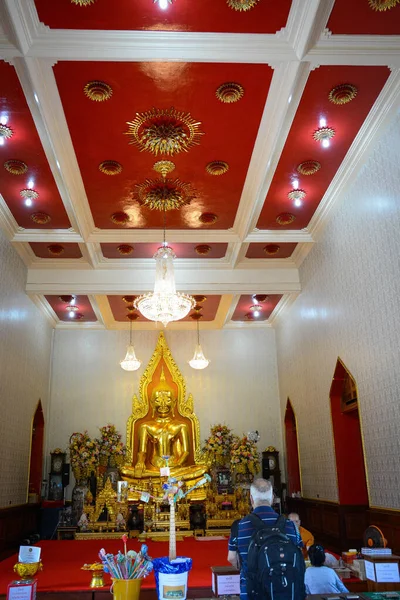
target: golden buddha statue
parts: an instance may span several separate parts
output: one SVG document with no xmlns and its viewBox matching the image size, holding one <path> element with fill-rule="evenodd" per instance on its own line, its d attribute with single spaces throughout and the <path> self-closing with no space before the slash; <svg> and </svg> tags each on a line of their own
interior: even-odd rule
<svg viewBox="0 0 400 600">
<path fill-rule="evenodd" d="M 186 481 L 189 488 L 208 470 L 199 446 L 199 423 L 193 411 L 193 399 L 191 395 L 185 399 L 185 383 L 173 360 L 165 340 L 164 334 L 160 333 L 156 349 L 140 382 L 140 400 L 134 395 L 132 416 L 128 419 L 127 432 L 127 464 L 120 469 L 122 477 L 141 489 L 149 489 L 150 482 L 155 483 L 160 480 L 160 469 L 168 464 L 170 475 Z"/>
</svg>

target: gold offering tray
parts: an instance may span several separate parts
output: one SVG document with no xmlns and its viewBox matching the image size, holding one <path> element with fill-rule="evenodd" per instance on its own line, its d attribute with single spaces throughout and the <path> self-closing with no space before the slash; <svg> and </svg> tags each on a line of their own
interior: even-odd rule
<svg viewBox="0 0 400 600">
<path fill-rule="evenodd" d="M 157 520 L 153 522 L 153 527 L 155 527 L 155 529 L 169 530 L 170 526 L 169 519 L 168 517 L 168 520 Z M 176 530 L 181 530 L 179 529 L 188 530 L 190 529 L 190 524 L 189 520 L 176 520 L 175 524 Z"/>
<path fill-rule="evenodd" d="M 235 519 L 231 518 L 227 519 L 207 519 L 207 528 L 209 529 L 215 527 L 220 527 L 218 528 L 224 527 L 228 527 L 230 528 Z"/>
<path fill-rule="evenodd" d="M 154 532 L 144 532 L 138 536 L 138 541 L 143 542 L 147 539 L 154 541 L 169 541 L 169 533 L 162 531 L 158 531 Z M 182 541 L 186 537 L 193 537 L 193 531 L 177 531 L 176 534 L 176 541 Z"/>
<path fill-rule="evenodd" d="M 82 532 L 75 534 L 75 539 L 79 540 L 102 539 L 121 539 L 122 534 L 128 532 Z"/>
</svg>

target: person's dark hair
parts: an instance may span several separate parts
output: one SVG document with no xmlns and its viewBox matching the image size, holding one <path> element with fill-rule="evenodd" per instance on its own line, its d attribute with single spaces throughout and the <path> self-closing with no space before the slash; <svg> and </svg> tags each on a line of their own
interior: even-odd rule
<svg viewBox="0 0 400 600">
<path fill-rule="evenodd" d="M 317 567 L 321 567 L 324 563 L 326 558 L 324 549 L 322 546 L 317 544 L 312 544 L 308 549 L 308 555 L 312 566 Z"/>
</svg>

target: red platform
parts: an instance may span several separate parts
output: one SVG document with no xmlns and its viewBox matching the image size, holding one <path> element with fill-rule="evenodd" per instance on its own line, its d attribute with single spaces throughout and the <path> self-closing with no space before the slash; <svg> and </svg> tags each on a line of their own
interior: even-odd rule
<svg viewBox="0 0 400 600">
<path fill-rule="evenodd" d="M 61 541 L 43 541 L 38 544 L 42 549 L 41 558 L 43 565 L 43 571 L 37 574 L 38 584 L 37 593 L 80 592 L 94 592 L 89 586 L 91 578 L 91 572 L 81 570 L 82 564 L 95 562 L 98 558 L 98 552 L 103 546 L 106 551 L 115 554 L 119 549 L 123 551 L 122 541 L 117 540 Z M 189 589 L 204 588 L 210 590 L 211 586 L 211 566 L 227 565 L 228 539 L 222 540 L 187 538 L 177 544 L 177 555 L 191 557 L 193 561 L 193 567 L 189 574 Z M 17 555 L 0 562 L 0 595 L 5 595 L 8 583 L 17 577 L 12 568 L 17 561 Z M 148 541 L 150 557 L 159 557 L 168 555 L 168 542 L 154 542 Z M 155 580 L 152 572 L 142 583 L 142 589 L 155 589 Z M 139 550 L 141 545 L 136 539 L 128 540 L 128 549 Z M 104 575 L 106 587 L 101 589 L 108 592 L 111 583 L 109 575 Z"/>
</svg>

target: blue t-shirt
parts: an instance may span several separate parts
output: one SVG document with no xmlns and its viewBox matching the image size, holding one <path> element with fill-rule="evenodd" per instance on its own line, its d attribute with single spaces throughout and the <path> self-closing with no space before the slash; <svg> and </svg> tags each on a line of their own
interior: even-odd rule
<svg viewBox="0 0 400 600">
<path fill-rule="evenodd" d="M 341 580 L 333 569 L 327 566 L 315 567 L 311 566 L 306 569 L 305 578 L 306 594 L 343 593 L 348 593 L 348 589 L 344 585 Z"/>
<path fill-rule="evenodd" d="M 240 581 L 240 596 L 241 600 L 247 600 L 246 581 L 248 547 L 251 537 L 254 532 L 254 528 L 249 518 L 245 517 L 238 522 L 237 538 L 231 535 L 228 545 L 229 550 L 238 552 L 240 559 L 241 568 Z M 270 506 L 259 506 L 254 509 L 253 513 L 260 517 L 266 525 L 274 526 L 279 516 Z M 285 533 L 293 543 L 300 547 L 302 544 L 300 536 L 293 522 L 287 519 Z"/>
</svg>

